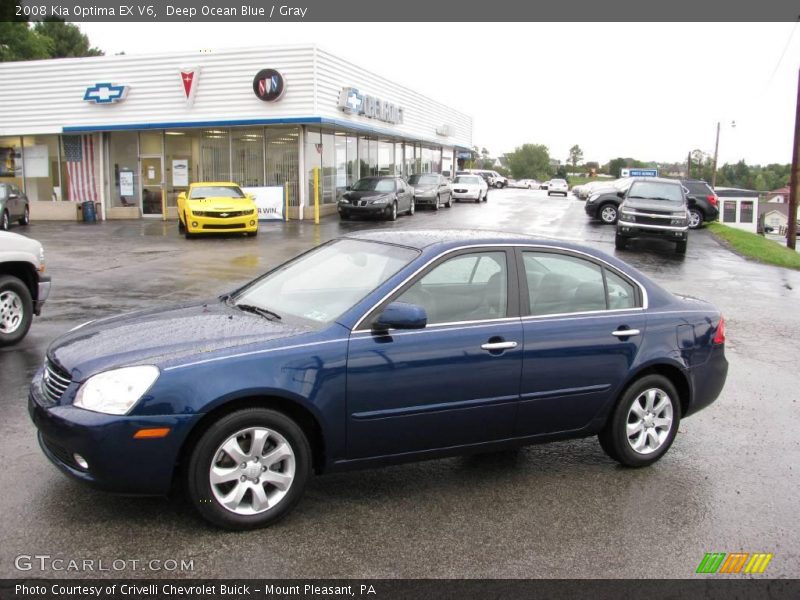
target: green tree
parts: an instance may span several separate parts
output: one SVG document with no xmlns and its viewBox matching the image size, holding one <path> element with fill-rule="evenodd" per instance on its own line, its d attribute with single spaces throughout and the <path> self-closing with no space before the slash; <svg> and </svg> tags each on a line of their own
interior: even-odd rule
<svg viewBox="0 0 800 600">
<path fill-rule="evenodd" d="M 49 58 L 51 50 L 51 43 L 49 39 L 41 36 L 31 29 L 26 18 L 20 18 L 16 16 L 14 2 L 1 2 L 0 7 L 0 62 L 40 59 Z"/>
<path fill-rule="evenodd" d="M 548 179 L 552 173 L 548 148 L 544 145 L 538 144 L 525 144 L 520 147 L 517 147 L 514 152 L 507 154 L 509 166 L 511 173 L 515 179 L 531 178 L 540 179 Z"/>
<path fill-rule="evenodd" d="M 102 51 L 95 47 L 91 47 L 88 37 L 80 31 L 77 25 L 71 23 L 67 23 L 62 19 L 51 17 L 35 24 L 34 32 L 52 40 L 51 58 L 81 57 L 99 56 L 104 55 Z"/>
<path fill-rule="evenodd" d="M 570 148 L 568 161 L 572 166 L 574 172 L 579 162 L 583 161 L 583 152 L 580 147 L 580 146 L 576 144 Z"/>
</svg>

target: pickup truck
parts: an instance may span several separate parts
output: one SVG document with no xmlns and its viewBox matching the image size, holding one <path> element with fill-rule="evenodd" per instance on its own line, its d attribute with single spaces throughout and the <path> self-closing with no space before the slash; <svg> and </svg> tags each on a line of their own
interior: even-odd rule
<svg viewBox="0 0 800 600">
<path fill-rule="evenodd" d="M 44 247 L 37 241 L 17 234 L 0 231 L 0 346 L 6 346 L 19 342 L 27 333 L 31 325 L 33 315 L 39 315 L 50 290 L 50 278 L 45 272 Z"/>
</svg>

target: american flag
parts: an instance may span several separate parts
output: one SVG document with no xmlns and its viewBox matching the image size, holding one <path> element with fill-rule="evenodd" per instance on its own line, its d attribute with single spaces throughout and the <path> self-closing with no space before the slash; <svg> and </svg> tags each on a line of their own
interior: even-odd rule
<svg viewBox="0 0 800 600">
<path fill-rule="evenodd" d="M 81 136 L 64 136 L 63 141 L 68 178 L 68 199 L 74 201 L 90 201 L 95 202 L 99 201 L 95 177 L 95 154 L 93 136 L 89 135 Z"/>
</svg>

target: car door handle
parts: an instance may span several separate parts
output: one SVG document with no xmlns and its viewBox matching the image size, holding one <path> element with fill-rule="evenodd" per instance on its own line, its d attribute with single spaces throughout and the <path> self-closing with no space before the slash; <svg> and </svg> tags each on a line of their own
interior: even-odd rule
<svg viewBox="0 0 800 600">
<path fill-rule="evenodd" d="M 639 335 L 641 332 L 637 329 L 618 329 L 620 330 L 613 331 L 611 335 L 618 337 L 627 337 Z"/>
<path fill-rule="evenodd" d="M 493 342 L 485 343 L 481 345 L 481 349 L 489 351 L 503 350 L 516 348 L 518 344 L 514 341 L 507 341 L 503 342 Z"/>
</svg>

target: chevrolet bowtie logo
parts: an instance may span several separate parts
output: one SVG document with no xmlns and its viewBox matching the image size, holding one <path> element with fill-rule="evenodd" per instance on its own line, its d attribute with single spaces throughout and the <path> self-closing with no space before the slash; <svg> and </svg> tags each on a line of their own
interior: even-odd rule
<svg viewBox="0 0 800 600">
<path fill-rule="evenodd" d="M 120 85 L 113 85 L 110 83 L 98 83 L 93 86 L 86 88 L 83 100 L 100 104 L 107 104 L 122 101 L 126 96 L 130 86 Z"/>
</svg>

